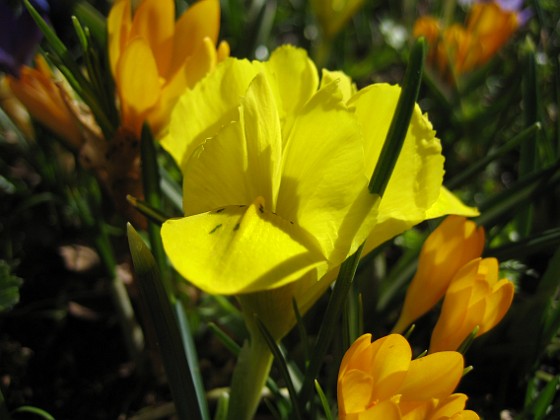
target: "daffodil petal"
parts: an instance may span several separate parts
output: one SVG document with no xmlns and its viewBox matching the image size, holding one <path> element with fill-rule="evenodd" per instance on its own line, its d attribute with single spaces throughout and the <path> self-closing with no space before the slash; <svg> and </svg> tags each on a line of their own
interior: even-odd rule
<svg viewBox="0 0 560 420">
<path fill-rule="evenodd" d="M 364 252 L 368 252 L 382 243 L 426 219 L 426 212 L 439 197 L 443 174 L 443 157 L 441 153 L 441 145 L 435 134 L 429 121 L 416 105 L 414 110 L 404 144 L 380 204 L 378 223 L 367 242 Z M 355 109 L 355 113 L 362 126 L 364 134 L 364 146 L 366 175 L 370 178 L 376 165 L 392 119 L 400 93 L 399 87 L 382 84 L 376 84 L 363 89 L 350 100 L 349 105 Z"/>
<path fill-rule="evenodd" d="M 362 172 L 363 160 L 360 132 L 352 113 L 341 103 L 336 84 L 332 84 L 315 94 L 294 120 L 294 125 L 285 143 L 284 158 L 277 210 L 281 214 L 294 219 L 316 239 L 325 256 L 333 266 L 340 264 L 353 250 L 355 243 L 363 241 L 375 222 L 378 197 L 370 194 L 367 189 L 367 179 Z"/>
<path fill-rule="evenodd" d="M 460 353 L 452 351 L 446 351 L 428 355 L 412 361 L 407 374 L 400 390 L 402 395 L 401 400 L 429 400 L 433 398 L 441 399 L 446 397 L 451 394 L 459 382 L 462 376 L 464 364 L 463 358 Z"/>
<path fill-rule="evenodd" d="M 264 200 L 259 196 L 252 205 L 223 207 L 213 211 L 180 219 L 167 220 L 162 227 L 162 237 L 165 250 L 175 268 L 187 279 L 208 293 L 232 295 L 276 288 L 296 280 L 323 263 L 321 256 L 306 243 L 306 236 L 297 225 L 276 215 L 265 208 Z"/>
<path fill-rule="evenodd" d="M 165 76 L 169 68 L 173 54 L 173 40 L 175 16 L 175 4 L 173 0 L 143 0 L 139 5 L 134 14 L 130 36 L 130 40 L 138 37 L 143 38 L 151 50 L 158 67 L 158 74 Z"/>
<path fill-rule="evenodd" d="M 319 82 L 317 70 L 313 62 L 309 59 L 305 50 L 288 45 L 276 49 L 270 57 L 269 61 L 263 63 L 263 67 L 278 99 L 280 118 L 283 119 L 301 109 L 317 89 Z"/>
<path fill-rule="evenodd" d="M 155 60 L 149 47 L 142 38 L 137 38 L 129 43 L 119 62 L 117 70 L 117 85 L 119 88 L 119 95 L 121 103 L 121 111 L 123 115 L 123 124 L 129 127 L 133 132 L 137 132 L 143 122 L 142 117 L 148 109 L 155 105 L 160 96 L 161 90 L 157 67 Z"/>
<path fill-rule="evenodd" d="M 215 68 L 216 69 L 195 85 L 193 89 L 186 90 L 177 103 L 173 111 L 167 135 L 161 141 L 163 146 L 172 156 L 180 167 L 184 168 L 184 166 L 196 148 L 207 138 L 214 136 L 221 128 L 225 121 L 228 123 L 233 120 L 242 98 L 250 83 L 257 73 L 253 65 L 248 60 L 237 60 L 232 58 L 226 60 Z"/>
<path fill-rule="evenodd" d="M 259 74 L 247 89 L 236 117 L 236 121 L 223 128 L 215 137 L 207 140 L 193 155 L 184 168 L 183 194 L 184 198 L 184 210 L 186 215 L 201 213 L 220 206 L 250 203 L 256 196 L 263 196 L 270 210 L 275 211 L 279 178 L 277 174 L 279 170 L 281 149 L 281 137 L 280 126 L 274 97 L 263 75 Z M 286 217 L 290 215 L 279 213 Z M 190 198 L 197 197 L 196 201 Z"/>
<path fill-rule="evenodd" d="M 342 99 L 343 103 L 347 103 L 357 91 L 356 86 L 350 77 L 341 71 L 330 71 L 326 69 L 322 70 L 321 84 L 320 89 L 335 81 L 338 83 L 339 89 L 342 94 Z"/>
<path fill-rule="evenodd" d="M 109 45 L 109 51 L 110 65 L 113 76 L 116 76 L 117 72 L 117 63 L 128 40 L 128 35 L 130 31 L 132 21 L 130 0 L 117 0 L 114 4 L 109 13 L 107 20 L 107 26 Z"/>
<path fill-rule="evenodd" d="M 452 193 L 444 187 L 442 186 L 437 200 L 426 212 L 426 218 L 428 219 L 437 218 L 446 215 L 451 214 L 469 217 L 474 217 L 480 214 L 476 208 L 467 206 L 463 203 Z"/>
</svg>

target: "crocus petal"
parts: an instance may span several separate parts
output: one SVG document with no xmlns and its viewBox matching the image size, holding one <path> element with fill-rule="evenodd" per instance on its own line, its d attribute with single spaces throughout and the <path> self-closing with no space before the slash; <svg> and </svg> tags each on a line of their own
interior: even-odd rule
<svg viewBox="0 0 560 420">
<path fill-rule="evenodd" d="M 462 376 L 464 364 L 463 358 L 461 354 L 453 351 L 436 353 L 414 360 L 410 364 L 409 369 L 400 390 L 402 400 L 428 400 L 432 398 L 444 398 L 451 394 L 458 384 Z"/>
<path fill-rule="evenodd" d="M 370 346 L 372 342 L 372 335 L 368 333 L 361 335 L 358 339 L 357 338 L 351 346 L 346 352 L 342 359 L 339 371 L 339 377 L 343 376 L 347 370 L 355 368 L 358 366 L 362 366 L 363 370 L 367 369 L 369 364 L 371 360 L 371 356 L 363 360 L 362 355 Z"/>
<path fill-rule="evenodd" d="M 502 279 L 494 286 L 492 294 L 488 298 L 484 315 L 478 335 L 480 335 L 488 331 L 498 324 L 503 318 L 509 309 L 511 305 L 514 295 L 514 287 L 513 283 L 506 279 Z"/>
<path fill-rule="evenodd" d="M 171 62 L 173 52 L 173 41 L 175 13 L 175 5 L 173 0 L 143 0 L 139 5 L 134 14 L 130 36 L 130 40 L 138 37 L 142 38 L 146 42 L 154 57 L 158 70 L 158 74 L 165 77 Z"/>
<path fill-rule="evenodd" d="M 162 237 L 166 253 L 177 270 L 186 278 L 193 281 L 197 287 L 214 294 L 238 294 L 279 287 L 299 278 L 324 262 L 319 254 L 307 241 L 307 235 L 297 226 L 267 210 L 263 199 L 259 197 L 251 206 L 230 206 L 206 213 L 165 222 L 162 228 Z"/>
<path fill-rule="evenodd" d="M 467 400 L 467 395 L 459 393 L 455 393 L 457 394 L 452 394 L 445 398 L 439 401 L 437 407 L 431 414 L 430 418 L 435 420 L 445 418 L 450 418 L 454 415 L 464 410 L 465 405 Z"/>
<path fill-rule="evenodd" d="M 375 378 L 374 387 L 374 399 L 382 401 L 388 399 L 397 393 L 402 392 L 401 387 L 408 374 L 407 373 L 411 365 L 411 350 L 410 346 L 404 337 L 398 334 L 391 334 L 374 341 L 371 346 L 373 351 L 373 359 L 369 368 L 371 375 Z"/>
<path fill-rule="evenodd" d="M 214 136 L 220 129 L 224 121 L 231 121 L 250 83 L 258 72 L 248 60 L 237 60 L 232 58 L 224 61 L 210 74 L 182 95 L 173 111 L 169 127 L 169 132 L 162 140 L 162 145 L 173 157 L 179 166 L 183 168 L 195 149 L 201 144 L 204 139 Z M 188 120 L 184 117 L 188 115 Z"/>
<path fill-rule="evenodd" d="M 125 46 L 128 41 L 128 35 L 130 31 L 132 22 L 131 13 L 131 7 L 130 0 L 117 0 L 112 7 L 107 18 L 107 25 L 109 45 L 109 56 L 112 73 L 116 78 L 117 70 L 117 65 Z"/>
<path fill-rule="evenodd" d="M 349 414 L 360 412 L 366 410 L 370 403 L 372 398 L 373 383 L 373 379 L 368 373 L 361 370 L 353 370 L 346 372 L 339 384 L 341 390 L 339 394 L 339 406 L 342 411 Z"/>
<path fill-rule="evenodd" d="M 192 56 L 185 60 L 185 64 L 184 73 L 186 77 L 186 85 L 191 88 L 209 72 L 214 68 L 217 62 L 217 54 L 212 40 L 207 37 L 199 44 L 199 48 L 196 49 Z"/>
<path fill-rule="evenodd" d="M 142 38 L 136 38 L 129 45 L 119 61 L 117 72 L 117 84 L 119 88 L 119 97 L 121 100 L 122 114 L 126 116 L 122 120 L 129 125 L 128 128 L 133 132 L 137 132 L 142 125 L 145 114 L 158 100 L 161 92 L 157 66 L 151 51 L 149 47 Z"/>
<path fill-rule="evenodd" d="M 362 173 L 363 159 L 359 129 L 352 115 L 340 101 L 336 84 L 331 84 L 317 93 L 294 120 L 294 124 L 289 137 L 285 142 L 284 159 L 277 211 L 295 221 L 316 239 L 324 255 L 335 266 L 341 263 L 352 251 L 351 247 L 356 235 L 362 230 L 359 241 L 363 241 L 375 221 L 377 197 L 370 194 L 367 189 L 367 179 Z"/>
<path fill-rule="evenodd" d="M 175 72 L 181 66 L 185 59 L 195 53 L 205 38 L 210 38 L 212 45 L 215 45 L 218 37 L 220 21 L 220 9 L 219 0 L 201 0 L 192 4 L 181 16 L 176 22 L 174 39 L 172 72 Z"/>
<path fill-rule="evenodd" d="M 346 417 L 347 420 L 353 419 L 362 420 L 400 420 L 401 418 L 399 408 L 397 404 L 391 400 L 387 400 L 381 402 L 377 404 L 365 411 L 360 413 L 355 417 Z"/>
<path fill-rule="evenodd" d="M 277 175 L 279 170 L 281 149 L 281 139 L 280 124 L 273 95 L 265 78 L 260 74 L 253 81 L 247 91 L 240 107 L 236 122 L 230 124 L 220 131 L 217 137 L 209 139 L 195 152 L 185 167 L 183 187 L 184 209 L 186 215 L 201 213 L 220 206 L 243 204 L 251 203 L 257 196 L 263 196 L 270 211 L 276 211 L 276 202 L 279 179 Z M 247 182 L 247 173 L 253 174 L 251 182 Z M 283 216 L 294 222 L 297 220 L 284 213 Z"/>
</svg>

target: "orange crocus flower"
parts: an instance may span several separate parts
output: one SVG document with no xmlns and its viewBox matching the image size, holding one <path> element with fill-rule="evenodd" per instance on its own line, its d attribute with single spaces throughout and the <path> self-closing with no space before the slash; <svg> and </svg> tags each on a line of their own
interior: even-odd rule
<svg viewBox="0 0 560 420">
<path fill-rule="evenodd" d="M 139 138 L 143 123 L 147 121 L 155 134 L 159 133 L 166 127 L 172 107 L 185 88 L 191 87 L 215 66 L 217 62 L 229 55 L 229 46 L 224 42 L 216 49 L 220 20 L 220 8 L 218 0 L 200 0 L 189 7 L 175 23 L 175 8 L 173 0 L 143 0 L 132 17 L 131 0 L 117 0 L 110 11 L 108 18 L 109 52 L 111 70 L 114 77 L 120 105 L 121 126 Z"/>
<path fill-rule="evenodd" d="M 514 292 L 514 284 L 506 279 L 498 280 L 498 261 L 494 258 L 477 258 L 464 266 L 456 273 L 445 295 L 441 313 L 432 334 L 430 346 L 430 352 L 435 352 L 457 349 L 466 338 L 478 327 L 477 337 L 488 331 L 498 324 L 505 315 L 512 303 Z"/>
<path fill-rule="evenodd" d="M 469 221 L 465 217 L 452 215 L 447 217 L 427 238 L 421 250 L 416 273 L 408 287 L 403 308 L 400 317 L 392 331 L 400 333 L 404 331 L 410 324 L 430 310 L 444 295 L 454 275 L 463 265 L 475 258 L 480 257 L 484 246 L 485 235 L 483 227 L 477 227 L 473 221 Z"/>
<path fill-rule="evenodd" d="M 453 351 L 441 352 L 413 360 L 410 345 L 402 335 L 392 334 L 371 342 L 372 334 L 364 334 L 355 341 L 343 357 L 339 371 L 337 387 L 339 414 L 340 420 L 379 419 L 387 420 L 400 419 L 437 419 L 432 414 L 454 412 L 454 414 L 462 411 L 467 397 L 457 400 L 456 394 L 452 394 L 463 374 L 464 361 L 461 354 Z"/>
</svg>

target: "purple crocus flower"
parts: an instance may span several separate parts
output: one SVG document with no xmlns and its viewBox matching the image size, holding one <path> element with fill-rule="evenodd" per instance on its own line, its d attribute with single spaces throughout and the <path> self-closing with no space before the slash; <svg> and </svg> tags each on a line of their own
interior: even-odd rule
<svg viewBox="0 0 560 420">
<path fill-rule="evenodd" d="M 41 32 L 28 12 L 21 1 L 2 0 L 0 3 L 0 70 L 12 75 L 18 78 L 21 65 L 29 64 L 34 55 L 35 49 L 42 37 Z M 49 10 L 49 6 L 46 0 L 31 0 L 31 3 L 44 18 Z"/>
</svg>

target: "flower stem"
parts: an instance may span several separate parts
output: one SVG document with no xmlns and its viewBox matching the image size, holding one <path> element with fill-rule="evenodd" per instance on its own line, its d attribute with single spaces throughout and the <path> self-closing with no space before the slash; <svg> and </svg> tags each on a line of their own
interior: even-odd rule
<svg viewBox="0 0 560 420">
<path fill-rule="evenodd" d="M 253 418 L 259 403 L 264 385 L 268 377 L 273 359 L 273 356 L 266 342 L 256 327 L 251 329 L 252 322 L 248 323 L 251 335 L 250 341 L 245 341 L 240 353 L 233 375 L 227 420 L 248 420 Z"/>
</svg>

